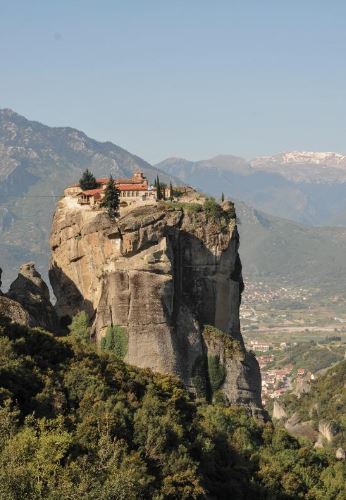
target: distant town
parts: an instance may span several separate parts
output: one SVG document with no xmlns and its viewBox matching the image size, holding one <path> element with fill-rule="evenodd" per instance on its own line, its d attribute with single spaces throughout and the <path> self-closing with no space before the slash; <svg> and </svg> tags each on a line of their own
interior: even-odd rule
<svg viewBox="0 0 346 500">
<path fill-rule="evenodd" d="M 326 300 L 320 289 L 310 289 L 291 286 L 285 283 L 274 286 L 262 281 L 253 281 L 245 284 L 240 313 L 241 324 L 246 348 L 255 353 L 261 370 L 262 382 L 262 399 L 265 406 L 272 400 L 279 398 L 289 391 L 301 393 L 308 390 L 315 380 L 326 368 L 345 358 L 346 344 L 346 313 L 344 307 L 344 298 L 335 295 L 332 300 Z"/>
</svg>

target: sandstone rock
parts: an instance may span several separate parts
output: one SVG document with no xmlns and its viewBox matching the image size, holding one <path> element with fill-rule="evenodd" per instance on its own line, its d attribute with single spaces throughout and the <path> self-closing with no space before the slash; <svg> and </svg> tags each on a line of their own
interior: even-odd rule
<svg viewBox="0 0 346 500">
<path fill-rule="evenodd" d="M 57 329 L 58 319 L 50 301 L 49 290 L 47 286 L 42 279 L 41 276 L 35 268 L 33 263 L 26 263 L 21 266 L 16 280 L 12 283 L 6 296 L 11 299 L 17 302 L 26 310 L 29 315 L 29 322 L 30 326 L 39 326 L 53 332 Z"/>
<path fill-rule="evenodd" d="M 159 372 L 177 374 L 186 386 L 194 390 L 193 369 L 198 359 L 208 356 L 208 352 L 219 353 L 226 370 L 222 390 L 228 402 L 246 405 L 254 413 L 261 413 L 260 374 L 256 359 L 250 354 L 246 353 L 240 331 L 239 309 L 243 285 L 240 259 L 238 253 L 239 240 L 235 218 L 229 217 L 228 225 L 208 221 L 203 212 L 192 213 L 187 209 L 177 209 L 161 204 L 134 208 L 113 224 L 104 212 L 70 206 L 65 198 L 59 202 L 54 217 L 51 236 L 52 256 L 50 270 L 50 280 L 57 300 L 56 309 L 62 322 L 66 323 L 80 310 L 86 311 L 92 323 L 93 336 L 98 343 L 104 335 L 109 325 L 122 326 L 128 338 L 126 362 L 142 367 L 147 367 Z M 224 349 L 221 339 L 209 344 L 203 334 L 206 325 L 213 325 L 228 338 L 237 342 L 238 351 L 232 355 Z"/>
<path fill-rule="evenodd" d="M 284 408 L 284 406 L 277 401 L 274 401 L 273 408 L 272 416 L 273 420 L 280 420 L 285 419 L 287 418 L 287 414 Z"/>
<path fill-rule="evenodd" d="M 336 455 L 335 453 L 336 459 L 341 460 L 345 460 L 346 458 L 346 454 L 344 449 L 340 447 L 336 450 Z"/>
<path fill-rule="evenodd" d="M 329 443 L 330 443 L 334 440 L 333 439 L 337 433 L 337 429 L 333 426 L 333 424 L 329 422 L 321 421 L 318 426 L 318 430 L 321 436 Z"/>
</svg>

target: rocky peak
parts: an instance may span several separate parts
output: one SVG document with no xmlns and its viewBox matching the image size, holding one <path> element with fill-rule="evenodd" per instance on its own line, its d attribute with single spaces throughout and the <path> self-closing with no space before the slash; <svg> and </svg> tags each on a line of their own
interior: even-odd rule
<svg viewBox="0 0 346 500">
<path fill-rule="evenodd" d="M 3 316 L 9 319 L 13 322 L 24 325 L 29 325 L 29 316 L 28 314 L 19 303 L 7 297 L 2 293 L 1 288 L 2 283 L 1 278 L 2 274 L 2 270 L 0 267 L 0 317 Z"/>
<path fill-rule="evenodd" d="M 6 296 L 11 299 L 19 303 L 28 313 L 30 317 L 30 326 L 40 326 L 51 331 L 56 331 L 57 319 L 53 306 L 50 301 L 50 296 L 48 287 L 42 279 L 40 274 L 35 268 L 34 263 L 30 262 L 22 265 L 19 270 L 18 276 L 15 281 L 11 284 L 10 288 Z"/>
</svg>

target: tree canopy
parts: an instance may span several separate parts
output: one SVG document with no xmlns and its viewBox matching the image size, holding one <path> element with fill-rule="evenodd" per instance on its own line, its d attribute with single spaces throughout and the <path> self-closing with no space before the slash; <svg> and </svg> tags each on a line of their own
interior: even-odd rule
<svg viewBox="0 0 346 500">
<path fill-rule="evenodd" d="M 104 197 L 101 203 L 101 207 L 106 208 L 109 216 L 112 220 L 118 216 L 118 212 L 120 201 L 120 193 L 111 175 L 106 187 Z"/>
<path fill-rule="evenodd" d="M 83 191 L 85 190 L 96 189 L 98 186 L 96 179 L 92 173 L 87 168 L 83 173 L 81 178 L 79 182 L 80 186 Z"/>
<path fill-rule="evenodd" d="M 274 500 L 305 499 L 312 500 L 345 499 L 346 471 L 345 462 L 338 461 L 328 451 L 315 449 L 305 443 L 300 443 L 282 428 L 251 418 L 245 409 L 196 402 L 176 378 L 129 366 L 112 353 L 97 353 L 96 346 L 80 340 L 80 334 L 58 338 L 40 329 L 32 329 L 12 324 L 4 318 L 0 318 L 0 498 L 8 500 L 35 499 L 131 499 L 220 499 L 233 498 L 241 500 L 270 499 Z M 72 332 L 84 332 L 81 317 L 71 325 Z"/>
</svg>

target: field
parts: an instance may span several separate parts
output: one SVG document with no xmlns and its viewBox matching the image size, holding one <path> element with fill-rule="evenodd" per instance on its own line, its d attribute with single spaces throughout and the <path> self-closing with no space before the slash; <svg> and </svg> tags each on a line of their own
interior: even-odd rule
<svg viewBox="0 0 346 500">
<path fill-rule="evenodd" d="M 320 288 L 296 288 L 288 286 L 275 287 L 267 285 L 263 282 L 254 282 L 245 286 L 240 314 L 243 334 L 246 341 L 253 339 L 263 342 L 278 343 L 285 342 L 289 343 L 309 341 L 320 341 L 327 337 L 336 336 L 340 337 L 342 341 L 346 341 L 346 301 L 343 294 L 324 294 Z"/>
</svg>

